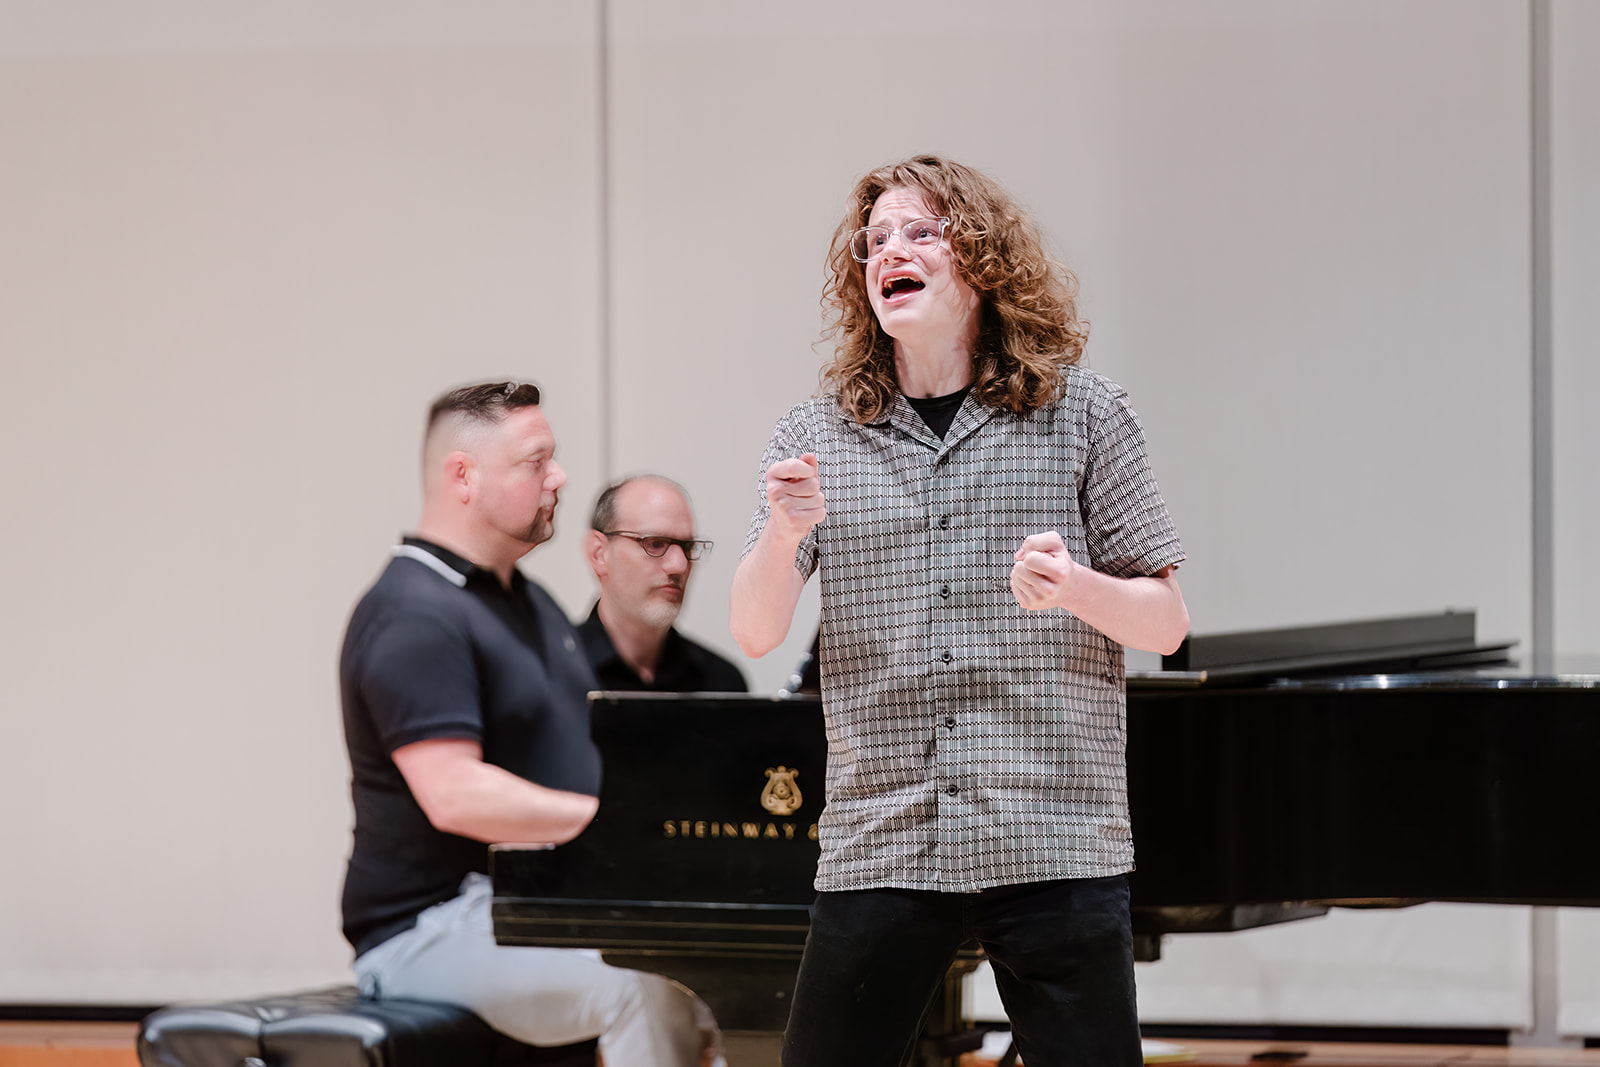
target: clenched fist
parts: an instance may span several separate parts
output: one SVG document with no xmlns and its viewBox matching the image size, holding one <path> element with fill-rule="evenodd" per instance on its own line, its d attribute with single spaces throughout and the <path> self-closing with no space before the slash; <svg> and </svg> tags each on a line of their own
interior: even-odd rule
<svg viewBox="0 0 1600 1067">
<path fill-rule="evenodd" d="M 1059 533 L 1054 530 L 1028 536 L 1017 549 L 1009 584 L 1019 604 L 1027 610 L 1040 610 L 1064 606 L 1076 573 L 1084 568 L 1072 559 Z"/>
<path fill-rule="evenodd" d="M 826 508 L 820 484 L 816 454 L 806 453 L 799 457 L 779 460 L 766 471 L 766 491 L 770 514 L 768 525 L 778 537 L 798 544 L 812 528 L 826 518 Z"/>
</svg>

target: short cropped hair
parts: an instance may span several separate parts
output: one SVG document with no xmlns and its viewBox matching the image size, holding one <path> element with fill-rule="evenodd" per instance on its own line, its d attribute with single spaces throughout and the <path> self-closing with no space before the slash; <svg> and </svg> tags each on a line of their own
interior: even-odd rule
<svg viewBox="0 0 1600 1067">
<path fill-rule="evenodd" d="M 669 486 L 677 491 L 685 501 L 689 501 L 689 495 L 682 485 L 670 478 L 656 474 L 645 473 L 630 475 L 615 481 L 605 487 L 597 498 L 591 516 L 591 528 L 602 533 L 610 533 L 616 520 L 617 505 L 616 500 L 621 490 L 631 483 L 642 480 L 650 480 Z"/>
<path fill-rule="evenodd" d="M 850 206 L 834 233 L 822 303 L 831 321 L 823 336 L 835 340 L 836 354 L 822 372 L 823 384 L 849 416 L 863 423 L 878 418 L 887 408 L 897 387 L 891 338 L 881 330 L 867 294 L 864 266 L 854 260 L 850 249 L 853 232 L 866 225 L 877 199 L 889 189 L 902 188 L 920 193 L 932 211 L 951 219 L 948 234 L 955 267 L 981 299 L 979 333 L 973 356 L 973 396 L 990 407 L 1024 414 L 1055 400 L 1063 386 L 1065 368 L 1079 361 L 1088 335 L 1088 323 L 1077 317 L 1077 278 L 1045 253 L 1036 224 L 997 183 L 974 169 L 937 156 L 923 155 L 877 168 L 860 179 L 850 194 Z"/>
<path fill-rule="evenodd" d="M 454 416 L 465 421 L 496 425 L 503 421 L 511 411 L 541 404 L 541 391 L 536 384 L 512 381 L 503 381 L 462 386 L 445 393 L 436 399 L 430 408 L 425 431 L 425 440 L 443 419 Z"/>
</svg>

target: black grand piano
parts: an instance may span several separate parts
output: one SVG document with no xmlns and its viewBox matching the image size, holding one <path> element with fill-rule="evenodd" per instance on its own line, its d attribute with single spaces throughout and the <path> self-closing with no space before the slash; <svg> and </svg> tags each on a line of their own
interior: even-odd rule
<svg viewBox="0 0 1600 1067">
<path fill-rule="evenodd" d="M 1233 930 L 1320 914 L 1332 906 L 1397 907 L 1431 900 L 1600 906 L 1600 794 L 1590 777 L 1600 759 L 1600 675 L 1533 675 L 1509 663 L 1509 644 L 1479 644 L 1471 611 L 1190 639 L 1155 672 L 1130 672 L 1128 683 L 1128 781 L 1138 868 L 1131 880 L 1136 947 L 1142 959 L 1157 958 L 1162 937 L 1187 932 Z M 606 762 L 599 814 L 573 843 L 551 850 L 494 849 L 494 932 L 501 943 L 598 947 L 610 963 L 668 974 L 699 991 L 727 1030 L 781 1030 L 807 925 L 826 753 L 817 698 L 603 693 L 592 695 L 593 733 Z"/>
</svg>

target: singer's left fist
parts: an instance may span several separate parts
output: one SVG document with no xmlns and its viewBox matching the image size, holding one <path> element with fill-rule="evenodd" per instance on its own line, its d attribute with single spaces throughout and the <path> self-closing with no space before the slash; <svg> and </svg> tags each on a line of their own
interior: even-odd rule
<svg viewBox="0 0 1600 1067">
<path fill-rule="evenodd" d="M 1055 530 L 1029 535 L 1017 549 L 1010 579 L 1010 586 L 1019 604 L 1027 610 L 1042 610 L 1063 606 L 1069 596 L 1074 576 L 1081 566 L 1072 560 L 1060 535 Z"/>
</svg>

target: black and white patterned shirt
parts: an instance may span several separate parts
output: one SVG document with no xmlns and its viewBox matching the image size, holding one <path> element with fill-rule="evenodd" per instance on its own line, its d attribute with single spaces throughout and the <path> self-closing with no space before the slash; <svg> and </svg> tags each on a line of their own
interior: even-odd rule
<svg viewBox="0 0 1600 1067">
<path fill-rule="evenodd" d="M 758 506 L 744 550 L 748 554 L 768 519 L 764 470 L 780 459 L 816 452 L 828 516 L 800 544 L 795 565 L 805 577 L 820 567 L 822 692 L 830 748 L 817 889 L 896 887 L 963 892 L 1004 884 L 1117 874 L 1134 866 L 1125 783 L 1125 703 L 1122 647 L 1064 610 L 1026 611 L 1008 586 L 1016 549 L 1029 534 L 1057 529 L 1075 561 L 1117 577 L 1146 576 L 1183 559 L 1182 547 L 1148 464 L 1141 425 L 1118 385 L 1074 366 L 1060 399 L 1023 417 L 987 408 L 968 395 L 942 442 L 898 392 L 886 414 L 871 424 L 856 423 L 830 397 L 803 402 L 780 420 L 763 459 Z"/>
</svg>

